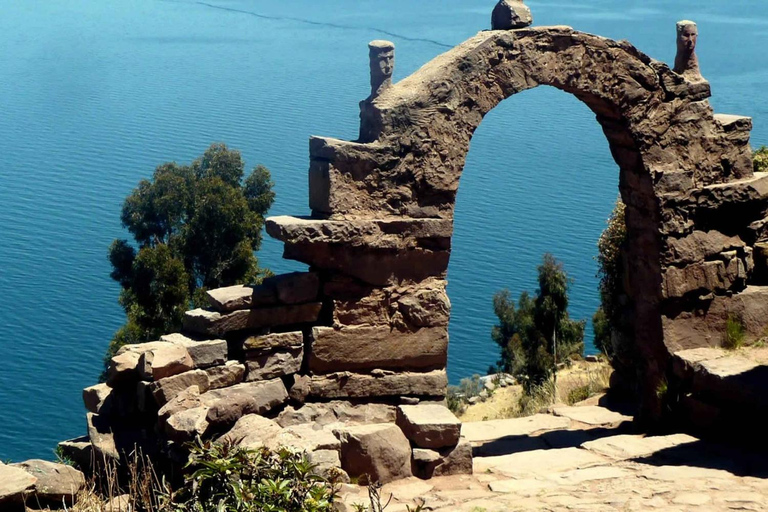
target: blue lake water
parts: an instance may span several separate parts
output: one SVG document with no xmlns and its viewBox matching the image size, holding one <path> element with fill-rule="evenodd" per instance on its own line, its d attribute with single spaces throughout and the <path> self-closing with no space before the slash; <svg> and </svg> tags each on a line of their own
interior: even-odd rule
<svg viewBox="0 0 768 512">
<path fill-rule="evenodd" d="M 0 459 L 50 458 L 57 441 L 85 433 L 80 389 L 96 382 L 106 344 L 124 319 L 105 254 L 112 239 L 127 236 L 119 224 L 122 199 L 162 161 L 190 161 L 216 140 L 241 150 L 249 166 L 262 162 L 272 170 L 278 197 L 271 214 L 307 214 L 308 137 L 313 134 L 353 139 L 358 129 L 358 101 L 368 93 L 367 41 L 388 38 L 397 45 L 396 79 L 407 76 L 430 59 L 488 26 L 494 0 L 336 0 L 275 2 L 263 0 L 164 1 L 158 0 L 0 0 L 0 401 Z M 592 113 L 573 97 L 553 89 L 540 88 L 509 99 L 488 115 L 474 137 L 458 197 L 449 289 L 453 307 L 448 371 L 452 381 L 486 369 L 498 356 L 489 334 L 494 321 L 490 300 L 495 291 L 507 286 L 516 297 L 524 289 L 535 290 L 535 267 L 547 250 L 563 261 L 573 280 L 571 316 L 589 319 L 597 306 L 595 244 L 617 195 L 618 171 Z M 754 116 L 753 146 L 768 142 L 768 3 L 755 1 L 585 0 L 529 1 L 537 24 L 564 24 L 617 39 L 627 39 L 654 58 L 670 62 L 675 54 L 675 21 L 688 17 L 700 23 L 699 55 L 702 71 L 711 83 L 716 111 Z M 280 272 L 303 267 L 281 259 L 281 244 L 267 239 L 260 256 L 262 264 Z"/>
</svg>

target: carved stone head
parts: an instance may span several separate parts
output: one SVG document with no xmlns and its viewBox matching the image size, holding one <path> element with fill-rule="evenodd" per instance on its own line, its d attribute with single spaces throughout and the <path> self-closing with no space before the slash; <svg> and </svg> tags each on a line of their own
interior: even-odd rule
<svg viewBox="0 0 768 512">
<path fill-rule="evenodd" d="M 678 52 L 682 52 L 693 53 L 695 50 L 698 34 L 697 24 L 694 21 L 684 20 L 677 23 L 677 46 Z"/>
<path fill-rule="evenodd" d="M 391 85 L 391 80 L 394 69 L 394 45 L 391 41 L 376 40 L 369 43 L 370 74 L 371 86 L 371 97 L 377 96 L 385 89 Z"/>
</svg>

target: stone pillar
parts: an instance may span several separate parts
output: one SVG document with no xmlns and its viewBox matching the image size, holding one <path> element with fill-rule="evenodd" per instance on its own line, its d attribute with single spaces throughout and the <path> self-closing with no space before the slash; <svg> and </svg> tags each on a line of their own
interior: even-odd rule
<svg viewBox="0 0 768 512">
<path fill-rule="evenodd" d="M 395 56 L 394 52 L 395 48 L 393 42 L 382 40 L 374 40 L 369 43 L 370 76 L 371 88 L 370 100 L 381 94 L 385 89 L 391 86 L 395 60 Z"/>
<path fill-rule="evenodd" d="M 699 68 L 698 59 L 695 53 L 695 48 L 697 43 L 698 31 L 696 22 L 688 20 L 683 20 L 676 23 L 677 41 L 677 51 L 675 59 L 674 68 L 675 72 L 682 75 L 689 80 L 696 81 L 703 79 Z"/>
</svg>

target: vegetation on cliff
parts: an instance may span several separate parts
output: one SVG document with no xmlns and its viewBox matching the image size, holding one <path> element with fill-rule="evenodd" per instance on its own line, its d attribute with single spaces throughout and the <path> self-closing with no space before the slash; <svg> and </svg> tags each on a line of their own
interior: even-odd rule
<svg viewBox="0 0 768 512">
<path fill-rule="evenodd" d="M 492 338 L 501 350 L 501 357 L 498 363 L 499 370 L 513 374 L 527 392 L 547 381 L 556 369 L 557 363 L 582 353 L 585 321 L 571 320 L 568 311 L 568 291 L 571 281 L 561 263 L 550 254 L 545 254 L 538 270 L 539 289 L 533 297 L 526 291 L 522 292 L 516 304 L 512 299 L 509 290 L 498 291 L 493 298 L 494 312 L 500 322 L 492 329 Z"/>
<path fill-rule="evenodd" d="M 264 217 L 274 200 L 273 183 L 268 169 L 259 165 L 243 180 L 245 166 L 239 151 L 229 149 L 225 144 L 214 144 L 189 165 L 166 163 L 157 167 L 151 180 L 142 180 L 124 202 L 121 216 L 122 224 L 133 235 L 134 243 L 124 240 L 116 240 L 111 244 L 108 256 L 113 269 L 111 277 L 121 285 L 120 303 L 126 313 L 127 323 L 116 332 L 108 350 L 107 360 L 121 345 L 148 341 L 179 329 L 184 312 L 193 304 L 201 302 L 204 290 L 241 283 L 257 283 L 268 271 L 260 268 L 254 252 L 260 248 Z"/>
</svg>

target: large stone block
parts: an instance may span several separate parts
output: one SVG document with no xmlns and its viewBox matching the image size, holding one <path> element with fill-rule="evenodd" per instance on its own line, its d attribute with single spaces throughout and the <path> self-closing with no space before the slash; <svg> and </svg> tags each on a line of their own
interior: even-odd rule
<svg viewBox="0 0 768 512">
<path fill-rule="evenodd" d="M 77 494 L 85 488 L 86 482 L 84 474 L 80 471 L 68 465 L 37 459 L 32 459 L 12 466 L 22 469 L 37 479 L 31 490 L 33 496 L 30 501 L 38 501 L 44 504 L 55 504 L 55 506 L 65 503 L 71 506 Z"/>
<path fill-rule="evenodd" d="M 216 442 L 223 443 L 229 443 L 250 449 L 256 449 L 265 445 L 266 442 L 281 432 L 282 428 L 274 421 L 257 414 L 249 414 L 241 417 L 228 432 L 219 438 Z"/>
<path fill-rule="evenodd" d="M 689 293 L 694 292 L 705 294 L 712 292 L 720 292 L 730 289 L 738 279 L 746 279 L 746 267 L 743 261 L 736 256 L 726 261 L 719 260 L 694 263 L 682 268 L 674 267 L 668 267 L 663 276 L 663 290 L 665 298 L 677 298 L 682 297 Z"/>
<path fill-rule="evenodd" d="M 140 375 L 142 379 L 155 381 L 185 372 L 193 369 L 195 365 L 189 353 L 185 347 L 179 344 L 172 344 L 170 343 L 166 346 L 149 350 L 141 354 L 137 367 Z"/>
<path fill-rule="evenodd" d="M 295 272 L 294 273 L 282 274 L 271 277 L 264 280 L 264 286 L 268 286 L 274 288 L 279 301 L 284 304 L 298 304 L 317 300 L 320 287 L 320 281 L 316 272 Z"/>
<path fill-rule="evenodd" d="M 298 372 L 301 368 L 304 350 L 302 344 L 289 350 L 272 352 L 256 356 L 248 356 L 246 363 L 247 371 L 244 379 L 249 382 L 253 381 L 266 380 L 293 374 Z"/>
<path fill-rule="evenodd" d="M 473 470 L 473 462 L 472 447 L 469 442 L 462 440 L 457 445 L 444 448 L 440 450 L 435 450 L 420 448 L 414 448 L 413 453 L 413 472 L 415 476 L 424 479 L 428 479 L 439 476 L 446 476 L 458 474 L 472 474 Z"/>
<path fill-rule="evenodd" d="M 287 349 L 303 345 L 304 341 L 304 337 L 302 331 L 293 331 L 295 332 L 278 333 L 256 336 L 249 336 L 243 343 L 243 349 L 248 353 L 261 353 L 283 349 Z"/>
<path fill-rule="evenodd" d="M 90 387 L 84 388 L 82 394 L 85 407 L 87 411 L 98 414 L 101 408 L 113 390 L 105 383 L 101 383 Z"/>
<path fill-rule="evenodd" d="M 447 378 L 445 370 L 436 370 L 430 372 L 420 373 L 403 372 L 399 373 L 387 372 L 378 372 L 371 374 L 362 374 L 346 372 L 324 375 L 316 375 L 311 377 L 310 390 L 310 396 L 323 399 L 346 398 L 395 397 L 412 395 L 419 396 L 444 396 L 447 388 Z"/>
<path fill-rule="evenodd" d="M 297 305 L 283 306 L 237 311 L 222 315 L 221 313 L 198 309 L 186 312 L 183 321 L 184 330 L 195 333 L 213 336 L 222 336 L 230 332 L 248 329 L 255 329 L 316 322 L 322 306 L 321 302 Z"/>
<path fill-rule="evenodd" d="M 402 405 L 398 407 L 396 424 L 401 428 L 408 439 L 413 442 L 415 446 L 422 448 L 431 448 L 435 449 L 455 446 L 459 440 L 461 428 L 461 423 L 447 407 L 437 404 L 424 403 L 415 405 Z"/>
<path fill-rule="evenodd" d="M 667 238 L 668 251 L 665 255 L 665 259 L 667 263 L 685 264 L 697 262 L 710 258 L 724 252 L 743 248 L 746 244 L 737 236 L 728 236 L 714 230 L 712 231 L 696 231 L 682 238 Z"/>
<path fill-rule="evenodd" d="M 446 327 L 423 328 L 415 332 L 403 332 L 392 330 L 387 326 L 358 326 L 339 329 L 324 327 L 315 327 L 312 331 L 313 338 L 309 366 L 311 372 L 322 373 L 344 370 L 385 369 L 410 370 L 433 369 L 444 367 L 447 361 L 448 335 Z"/>
<path fill-rule="evenodd" d="M 236 361 L 229 361 L 223 365 L 210 367 L 205 370 L 208 376 L 210 389 L 218 389 L 235 385 L 243 382 L 246 369 L 245 365 Z"/>
<path fill-rule="evenodd" d="M 0 462 L 0 505 L 6 506 L 7 502 L 14 501 L 21 502 L 23 494 L 28 490 L 32 488 L 37 481 L 36 477 L 17 467 L 6 465 Z"/>
<path fill-rule="evenodd" d="M 182 443 L 192 441 L 198 436 L 205 435 L 209 427 L 209 423 L 207 419 L 209 408 L 204 406 L 200 406 L 180 411 L 171 415 L 165 423 L 165 432 L 169 439 Z"/>
<path fill-rule="evenodd" d="M 210 305 L 215 310 L 223 313 L 263 306 L 273 305 L 277 303 L 277 299 L 274 288 L 270 286 L 257 286 L 236 285 L 207 291 L 206 295 Z"/>
<path fill-rule="evenodd" d="M 203 369 L 218 365 L 224 364 L 227 360 L 228 352 L 228 348 L 226 340 L 194 340 L 178 333 L 168 335 L 164 335 L 161 339 L 171 341 L 185 347 L 194 364 L 195 368 Z"/>
<path fill-rule="evenodd" d="M 201 396 L 202 402 L 210 407 L 207 418 L 212 427 L 217 429 L 226 426 L 234 425 L 238 419 L 247 414 L 264 414 L 287 401 L 288 393 L 281 379 L 277 379 L 239 384 L 231 387 L 208 391 Z"/>
<path fill-rule="evenodd" d="M 276 421 L 283 427 L 301 424 L 312 423 L 320 425 L 328 425 L 336 423 L 342 423 L 350 425 L 381 423 L 394 423 L 396 416 L 396 409 L 394 405 L 382 403 L 366 403 L 356 404 L 346 401 L 332 401 L 328 402 L 307 403 L 298 408 L 291 406 L 286 407 L 278 416 Z"/>
<path fill-rule="evenodd" d="M 531 25 L 533 21 L 530 9 L 520 0 L 500 0 L 495 7 L 492 12 L 491 26 L 493 30 L 507 30 L 527 27 Z"/>
<path fill-rule="evenodd" d="M 165 378 L 155 382 L 152 387 L 152 393 L 158 405 L 162 407 L 180 393 L 191 386 L 197 386 L 200 391 L 204 392 L 208 390 L 210 386 L 208 375 L 204 370 L 193 370 L 184 373 Z"/>
<path fill-rule="evenodd" d="M 361 477 L 365 475 L 367 480 L 372 483 L 385 484 L 392 481 L 412 476 L 411 465 L 411 447 L 407 439 L 396 425 L 388 424 L 376 424 L 343 428 L 338 431 L 341 447 L 341 458 L 342 468 L 352 477 Z"/>
</svg>

